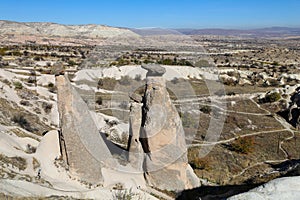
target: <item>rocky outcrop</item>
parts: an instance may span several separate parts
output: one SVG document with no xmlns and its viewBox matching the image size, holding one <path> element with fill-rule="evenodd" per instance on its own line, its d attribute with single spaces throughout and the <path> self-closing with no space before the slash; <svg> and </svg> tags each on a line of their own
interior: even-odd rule
<svg viewBox="0 0 300 200">
<path fill-rule="evenodd" d="M 177 191 L 199 186 L 199 180 L 188 163 L 185 136 L 180 117 L 175 107 L 172 103 L 166 88 L 165 78 L 156 75 L 161 75 L 166 71 L 159 66 L 155 66 L 154 70 L 150 65 L 146 82 L 145 94 L 143 98 L 137 95 L 131 95 L 132 103 L 131 102 L 129 121 L 130 125 L 128 147 L 128 154 L 129 168 L 133 168 L 135 173 L 143 174 L 149 185 L 162 189 Z M 103 168 L 119 168 L 117 162 L 111 154 L 114 148 L 109 146 L 105 138 L 101 137 L 90 113 L 87 105 L 68 80 L 67 76 L 60 75 L 56 77 L 58 93 L 58 105 L 60 117 L 60 143 L 63 159 L 67 162 L 71 173 L 76 175 L 82 180 L 94 184 L 103 182 Z"/>
<path fill-rule="evenodd" d="M 128 145 L 129 155 L 129 159 L 128 159 L 132 167 L 138 172 L 144 173 L 143 172 L 142 166 L 143 164 L 143 150 L 140 142 L 139 141 L 140 136 L 140 132 L 142 117 L 142 108 L 141 110 L 142 104 L 140 103 L 132 102 L 130 107 L 129 124 L 129 136 Z"/>
<path fill-rule="evenodd" d="M 189 165 L 187 157 L 187 149 L 184 132 L 179 114 L 177 112 L 175 107 L 172 103 L 166 88 L 166 86 L 164 78 L 157 76 L 152 76 L 154 73 L 150 72 L 146 80 L 146 88 L 143 100 L 142 110 L 136 103 L 132 103 L 131 116 L 130 125 L 132 137 L 129 149 L 129 156 L 130 160 L 140 151 L 139 145 L 141 145 L 144 153 L 142 163 L 139 162 L 138 167 L 142 165 L 146 180 L 152 186 L 162 189 L 177 191 L 198 186 L 199 180 Z M 140 159 L 140 157 L 133 162 L 137 164 L 136 160 Z"/>
<path fill-rule="evenodd" d="M 68 165 L 71 173 L 83 181 L 94 184 L 102 183 L 103 179 L 101 169 L 104 165 L 109 166 L 117 166 L 113 161 L 111 154 L 99 132 L 88 109 L 87 105 L 70 83 L 67 76 L 60 75 L 56 77 L 58 97 L 58 107 L 60 119 L 60 144 L 62 156 Z"/>
<path fill-rule="evenodd" d="M 290 199 L 299 199 L 300 193 L 300 176 L 295 176 L 297 177 L 286 177 L 273 180 L 263 185 L 251 190 L 248 192 L 237 195 L 230 198 L 228 199 L 233 200 L 238 200 L 259 199 Z"/>
<path fill-rule="evenodd" d="M 298 129 L 300 128 L 300 89 L 298 89 L 291 97 L 291 102 L 290 106 L 288 110 L 288 120 L 292 125 Z"/>
</svg>

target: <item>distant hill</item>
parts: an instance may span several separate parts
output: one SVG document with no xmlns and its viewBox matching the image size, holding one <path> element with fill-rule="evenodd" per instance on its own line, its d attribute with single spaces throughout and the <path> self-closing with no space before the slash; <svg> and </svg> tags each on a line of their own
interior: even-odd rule
<svg viewBox="0 0 300 200">
<path fill-rule="evenodd" d="M 121 35 L 131 36 L 135 36 L 137 35 L 128 29 L 112 27 L 101 25 L 90 24 L 84 25 L 66 25 L 54 23 L 44 22 L 27 22 L 23 23 L 10 21 L 0 20 L 0 34 L 17 34 L 26 35 L 49 36 L 72 37 L 85 37 L 89 38 L 98 37 L 113 37 Z"/>
<path fill-rule="evenodd" d="M 271 28 L 251 29 L 247 30 L 231 29 L 175 29 L 179 32 L 183 34 L 190 35 L 213 35 L 232 36 L 240 36 L 261 37 L 273 37 L 294 36 L 300 36 L 300 28 L 277 27 L 269 27 Z"/>
<path fill-rule="evenodd" d="M 146 36 L 159 35 L 178 35 L 182 34 L 182 33 L 176 30 L 170 29 L 154 28 L 141 28 L 139 29 L 134 28 L 130 29 L 130 30 L 142 36 Z"/>
<path fill-rule="evenodd" d="M 248 30 L 228 29 L 173 29 L 151 28 L 144 28 L 140 29 L 134 28 L 123 28 L 92 24 L 80 25 L 67 25 L 48 22 L 19 22 L 0 20 L 0 44 L 17 44 L 34 43 L 41 44 L 64 45 L 98 45 L 112 43 L 119 44 L 117 43 L 131 44 L 135 43 L 142 38 L 138 36 L 148 36 L 155 38 L 156 42 L 159 37 L 162 42 L 163 40 L 163 36 L 168 38 L 170 40 L 179 41 L 184 40 L 179 36 L 192 35 L 212 35 L 229 36 L 250 37 L 254 38 L 259 37 L 300 37 L 300 28 L 274 27 Z"/>
</svg>

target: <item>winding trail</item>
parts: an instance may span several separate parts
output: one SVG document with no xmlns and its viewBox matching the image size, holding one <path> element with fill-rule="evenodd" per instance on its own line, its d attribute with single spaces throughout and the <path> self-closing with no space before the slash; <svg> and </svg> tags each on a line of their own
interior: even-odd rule
<svg viewBox="0 0 300 200">
<path fill-rule="evenodd" d="M 260 113 L 242 112 L 231 110 L 227 110 L 221 107 L 216 105 L 206 104 L 201 104 L 199 101 L 199 104 L 203 105 L 212 106 L 217 108 L 225 112 L 230 113 L 243 114 L 248 115 L 261 116 L 265 116 L 272 115 L 276 121 L 280 123 L 284 128 L 283 129 L 279 129 L 267 131 L 260 131 L 237 136 L 231 138 L 226 140 L 222 140 L 214 142 L 209 142 L 197 140 L 192 140 L 198 142 L 203 142 L 200 144 L 190 144 L 189 147 L 207 146 L 219 144 L 223 144 L 231 142 L 239 138 L 258 135 L 268 133 L 272 133 L 284 131 L 287 131 L 291 133 L 291 136 L 284 138 L 278 143 L 279 147 L 278 147 L 285 155 L 286 159 L 288 159 L 289 155 L 287 151 L 282 147 L 283 143 L 294 138 L 295 136 L 295 132 L 292 128 L 290 124 L 288 123 L 283 119 L 277 115 L 275 115 L 266 109 L 263 108 L 255 101 L 252 99 L 258 94 L 262 94 L 260 93 L 256 93 L 254 94 L 244 95 L 242 96 L 243 98 L 251 100 L 257 107 L 263 111 L 264 111 L 264 113 Z M 224 99 L 224 97 L 221 98 Z M 206 96 L 205 99 L 207 98 Z M 231 98 L 233 97 L 228 97 Z"/>
<path fill-rule="evenodd" d="M 195 147 L 208 146 L 220 144 L 224 144 L 229 143 L 239 138 L 247 137 L 250 136 L 254 136 L 262 134 L 274 133 L 279 132 L 287 132 L 291 133 L 290 135 L 282 138 L 281 139 L 278 143 L 278 147 L 284 154 L 285 159 L 277 160 L 267 160 L 255 163 L 243 169 L 242 170 L 242 171 L 237 174 L 233 175 L 232 179 L 237 178 L 235 177 L 241 176 L 247 171 L 252 168 L 257 166 L 269 163 L 278 163 L 286 161 L 291 158 L 288 152 L 283 146 L 284 143 L 294 138 L 295 136 L 295 132 L 300 132 L 300 131 L 294 130 L 293 128 L 286 120 L 264 108 L 261 107 L 254 99 L 257 95 L 262 93 L 256 93 L 258 94 L 253 94 L 245 95 L 241 98 L 248 99 L 254 103 L 259 109 L 263 111 L 263 113 L 259 113 L 243 112 L 231 110 L 227 110 L 214 104 L 214 105 L 207 103 L 201 103 L 199 100 L 196 102 L 202 105 L 212 106 L 221 110 L 225 113 L 233 113 L 245 115 L 262 116 L 268 116 L 272 115 L 275 120 L 279 123 L 280 123 L 283 128 L 281 129 L 272 130 L 266 131 L 259 131 L 242 135 L 236 136 L 229 139 L 217 141 L 215 142 L 208 142 L 200 140 L 192 140 L 195 142 L 201 142 L 201 144 L 190 144 L 189 147 Z M 208 98 L 202 98 L 203 100 Z M 232 97 L 228 98 L 229 99 Z"/>
</svg>

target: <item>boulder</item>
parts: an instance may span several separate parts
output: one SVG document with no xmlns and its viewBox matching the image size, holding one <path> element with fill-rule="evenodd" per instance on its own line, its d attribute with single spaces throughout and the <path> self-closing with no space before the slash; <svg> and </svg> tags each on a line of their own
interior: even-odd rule
<svg viewBox="0 0 300 200">
<path fill-rule="evenodd" d="M 166 69 L 157 64 L 142 64 L 141 67 L 146 70 L 148 71 L 146 75 L 147 77 L 150 76 L 162 76 L 166 71 Z"/>
<path fill-rule="evenodd" d="M 231 200 L 242 200 L 255 199 L 259 200 L 272 199 L 291 199 L 289 200 L 296 199 L 294 200 L 299 199 L 300 193 L 300 176 L 295 176 L 297 177 L 287 177 L 275 179 L 263 185 L 244 193 L 228 198 Z"/>
<path fill-rule="evenodd" d="M 300 91 L 298 91 L 291 96 L 291 101 L 290 105 L 288 109 L 288 119 L 291 125 L 298 129 L 300 128 Z"/>
</svg>

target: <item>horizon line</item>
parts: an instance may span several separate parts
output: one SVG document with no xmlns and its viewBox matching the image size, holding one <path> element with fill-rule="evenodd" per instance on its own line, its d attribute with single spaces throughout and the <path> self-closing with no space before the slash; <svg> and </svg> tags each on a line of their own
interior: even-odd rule
<svg viewBox="0 0 300 200">
<path fill-rule="evenodd" d="M 62 25 L 71 26 L 75 26 L 94 25 L 105 26 L 118 28 L 135 29 L 155 29 L 174 30 L 201 30 L 206 29 L 215 30 L 219 29 L 226 30 L 253 30 L 257 29 L 274 28 L 300 28 L 300 25 L 293 26 L 289 25 L 269 25 L 261 26 L 261 25 L 256 27 L 254 26 L 250 28 L 251 27 L 237 26 L 230 26 L 230 25 L 222 27 L 221 26 L 217 27 L 185 27 L 187 28 L 179 27 L 175 27 L 169 28 L 156 26 L 142 27 L 136 27 L 116 26 L 104 24 L 94 23 L 86 23 L 82 24 L 82 23 L 77 24 L 73 24 L 63 23 L 51 21 L 19 21 L 3 19 L 0 19 L 0 21 L 12 22 L 19 23 L 49 23 Z"/>
</svg>

